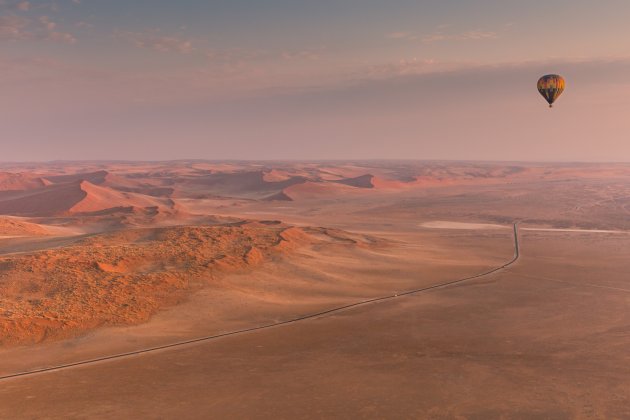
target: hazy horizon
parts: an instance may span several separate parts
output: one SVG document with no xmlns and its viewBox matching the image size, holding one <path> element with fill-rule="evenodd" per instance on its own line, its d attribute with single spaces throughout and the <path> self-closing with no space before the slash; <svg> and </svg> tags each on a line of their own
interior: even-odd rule
<svg viewBox="0 0 630 420">
<path fill-rule="evenodd" d="M 19 161 L 0 160 L 0 165 L 56 164 L 89 163 L 99 164 L 116 163 L 124 164 L 147 163 L 205 162 L 212 163 L 245 163 L 276 164 L 289 163 L 360 163 L 376 163 L 380 162 L 385 163 L 407 162 L 414 163 L 422 162 L 433 163 L 469 163 L 492 164 L 529 164 L 592 165 L 602 164 L 615 165 L 623 165 L 630 164 L 630 161 L 614 161 L 596 160 L 586 161 L 568 160 L 564 161 L 558 160 L 502 160 L 465 159 L 397 158 L 341 158 L 337 159 L 331 158 L 309 159 L 292 158 L 284 159 L 270 159 L 222 158 L 215 159 L 211 158 L 175 158 L 173 159 L 70 159 L 39 160 Z"/>
</svg>

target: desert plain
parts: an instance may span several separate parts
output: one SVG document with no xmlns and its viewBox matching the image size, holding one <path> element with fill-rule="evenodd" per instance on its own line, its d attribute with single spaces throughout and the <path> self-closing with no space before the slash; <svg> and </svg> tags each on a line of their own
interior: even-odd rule
<svg viewBox="0 0 630 420">
<path fill-rule="evenodd" d="M 0 164 L 0 418 L 247 418 L 630 419 L 630 164 L 398 161 L 277 162 L 173 161 L 169 162 L 67 162 Z"/>
</svg>

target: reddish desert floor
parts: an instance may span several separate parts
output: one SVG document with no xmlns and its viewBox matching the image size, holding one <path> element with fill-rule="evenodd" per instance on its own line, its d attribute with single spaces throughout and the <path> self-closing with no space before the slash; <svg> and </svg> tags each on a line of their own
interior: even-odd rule
<svg viewBox="0 0 630 420">
<path fill-rule="evenodd" d="M 630 316 L 630 166 L 618 164 L 504 164 L 441 162 L 189 162 L 145 163 L 100 162 L 3 165 L 0 180 L 0 377 L 0 418 L 530 418 L 630 418 Z M 395 298 L 281 326 L 44 373 L 8 378 L 12 374 L 104 357 L 287 320 L 380 296 L 390 296 L 482 273 L 504 265 L 515 255 L 512 224 L 519 221 L 520 259 L 502 271 L 451 286 Z"/>
</svg>

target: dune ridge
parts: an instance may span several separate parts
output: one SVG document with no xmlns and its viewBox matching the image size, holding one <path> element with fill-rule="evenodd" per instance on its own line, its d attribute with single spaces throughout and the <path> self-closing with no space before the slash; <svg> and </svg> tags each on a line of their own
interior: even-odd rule
<svg viewBox="0 0 630 420">
<path fill-rule="evenodd" d="M 182 226 L 159 228 L 132 229 L 102 234 L 84 239 L 70 246 L 27 254 L 0 258 L 0 334 L 0 345 L 22 345 L 77 336 L 98 327 L 118 325 L 131 325 L 145 322 L 160 309 L 179 303 L 199 289 L 219 282 L 223 275 L 230 272 L 249 269 L 314 243 L 348 243 L 352 235 L 318 228 L 297 228 L 274 222 L 241 222 L 226 225 L 212 226 Z"/>
</svg>

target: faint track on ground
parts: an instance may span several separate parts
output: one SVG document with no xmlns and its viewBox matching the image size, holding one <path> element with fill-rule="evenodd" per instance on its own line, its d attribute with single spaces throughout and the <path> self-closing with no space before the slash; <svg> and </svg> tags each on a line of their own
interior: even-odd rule
<svg viewBox="0 0 630 420">
<path fill-rule="evenodd" d="M 208 336 L 132 351 L 75 362 L 52 366 L 0 376 L 0 381 L 58 371 L 115 360 L 161 351 L 214 340 L 221 338 L 238 335 L 292 324 L 302 321 L 319 318 L 357 307 L 364 306 L 433 290 L 440 289 L 485 277 L 504 270 L 518 261 L 520 254 L 518 223 L 513 223 L 514 256 L 511 260 L 500 266 L 479 274 L 455 280 L 440 283 L 433 285 L 380 297 L 373 298 L 294 318 L 287 320 Z"/>
<path fill-rule="evenodd" d="M 584 283 L 577 281 L 572 281 L 544 276 L 540 276 L 532 275 L 521 273 L 514 273 L 514 277 L 519 277 L 537 280 L 550 281 L 565 284 L 574 287 L 588 287 L 593 288 L 604 289 L 614 291 L 619 291 L 623 292 L 630 293 L 630 289 L 612 286 L 598 284 L 588 283 Z"/>
</svg>

